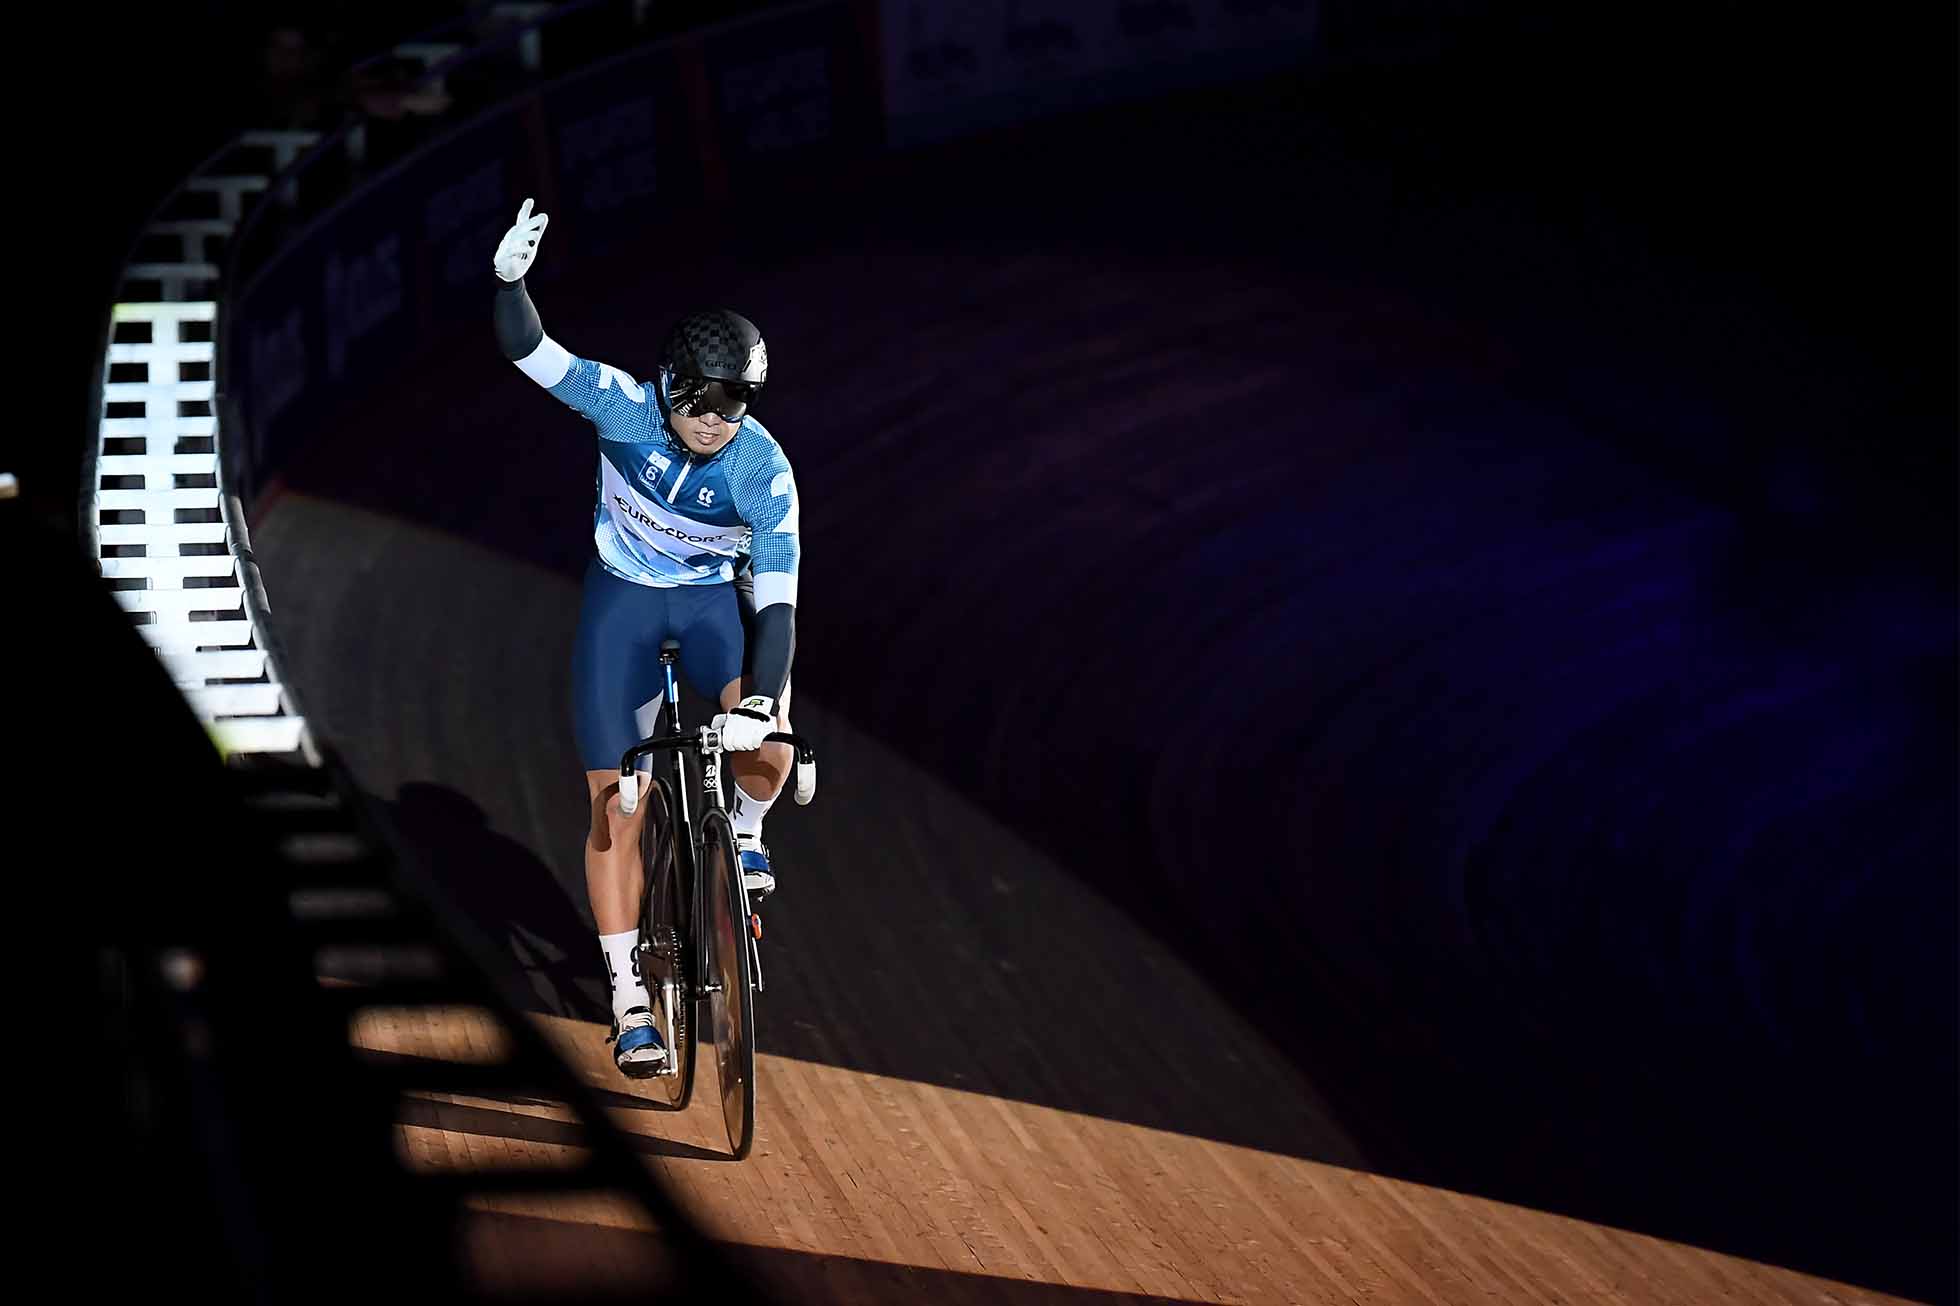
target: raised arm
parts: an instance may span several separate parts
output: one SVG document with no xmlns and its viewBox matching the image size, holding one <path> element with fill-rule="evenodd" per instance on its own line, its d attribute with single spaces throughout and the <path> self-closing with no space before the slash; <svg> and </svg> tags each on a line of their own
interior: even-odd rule
<svg viewBox="0 0 1960 1306">
<path fill-rule="evenodd" d="M 612 438 L 631 438 L 654 417 L 645 411 L 652 397 L 631 375 L 612 367 L 577 357 L 546 335 L 523 282 L 549 217 L 532 213 L 532 199 L 527 199 L 500 243 L 492 264 L 499 282 L 493 304 L 493 324 L 501 351 L 527 376 L 563 402 L 601 426 L 602 439 L 612 428 Z M 605 421 L 609 416 L 620 420 L 617 425 Z"/>
<path fill-rule="evenodd" d="M 540 385 L 550 388 L 558 384 L 570 369 L 572 356 L 545 335 L 536 310 L 523 283 L 549 219 L 548 214 L 533 214 L 533 198 L 524 200 L 513 226 L 506 231 L 493 257 L 493 270 L 499 281 L 493 311 L 493 320 L 498 342 L 506 357 Z"/>
</svg>

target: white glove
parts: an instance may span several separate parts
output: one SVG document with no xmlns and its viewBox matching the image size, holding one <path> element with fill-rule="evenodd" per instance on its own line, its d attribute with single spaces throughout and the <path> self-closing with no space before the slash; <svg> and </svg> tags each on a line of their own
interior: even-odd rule
<svg viewBox="0 0 1960 1306">
<path fill-rule="evenodd" d="M 754 751 L 762 746 L 766 735 L 776 730 L 774 702 L 770 697 L 759 695 L 752 695 L 742 700 L 733 712 L 715 717 L 712 724 L 721 734 L 722 745 L 725 751 Z"/>
<path fill-rule="evenodd" d="M 527 198 L 520 209 L 516 222 L 504 235 L 493 258 L 493 269 L 498 277 L 507 282 L 516 282 L 524 276 L 535 257 L 537 245 L 548 223 L 548 215 L 542 214 L 532 215 L 533 199 Z"/>
</svg>

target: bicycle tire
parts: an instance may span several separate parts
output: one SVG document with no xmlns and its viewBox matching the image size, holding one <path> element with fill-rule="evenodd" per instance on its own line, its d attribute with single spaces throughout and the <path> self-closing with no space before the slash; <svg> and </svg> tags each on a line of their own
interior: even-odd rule
<svg viewBox="0 0 1960 1306">
<path fill-rule="evenodd" d="M 713 986 L 708 996 L 724 1122 L 734 1160 L 746 1159 L 753 1142 L 755 1123 L 755 1053 L 750 926 L 736 845 L 729 819 L 723 811 L 708 811 L 701 824 L 700 882 L 708 900 L 703 941 L 711 953 Z"/>
<path fill-rule="evenodd" d="M 674 1111 L 685 1110 L 690 1103 L 694 1080 L 696 1047 L 696 990 L 691 963 L 694 945 L 680 906 L 688 889 L 687 859 L 679 854 L 686 835 L 674 827 L 675 802 L 664 776 L 649 784 L 641 843 L 644 877 L 641 920 L 642 940 L 642 973 L 650 993 L 670 1017 L 669 1053 L 677 1073 L 650 1077 L 655 1104 Z"/>
</svg>

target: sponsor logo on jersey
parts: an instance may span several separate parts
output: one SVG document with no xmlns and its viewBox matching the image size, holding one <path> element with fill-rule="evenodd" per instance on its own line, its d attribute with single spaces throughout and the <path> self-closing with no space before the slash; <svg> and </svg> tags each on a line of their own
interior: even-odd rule
<svg viewBox="0 0 1960 1306">
<path fill-rule="evenodd" d="M 613 502 L 619 511 L 643 527 L 669 537 L 688 543 L 726 549 L 734 543 L 729 534 L 720 532 L 707 535 L 695 535 L 653 518 L 623 495 L 614 494 Z"/>
<path fill-rule="evenodd" d="M 681 489 L 682 498 L 670 505 L 653 482 L 651 452 L 644 443 L 630 452 L 617 442 L 600 456 L 598 546 L 601 557 L 622 574 L 654 584 L 699 584 L 732 579 L 734 561 L 751 551 L 755 534 L 748 523 L 738 520 L 718 522 L 698 519 L 692 513 L 730 515 L 731 490 L 718 483 L 705 486 L 689 483 Z M 665 452 L 669 479 L 678 470 Z M 713 498 L 700 495 L 705 488 Z"/>
<path fill-rule="evenodd" d="M 670 469 L 671 461 L 667 456 L 657 452 L 650 452 L 640 474 L 640 479 L 657 490 L 660 478 Z"/>
</svg>

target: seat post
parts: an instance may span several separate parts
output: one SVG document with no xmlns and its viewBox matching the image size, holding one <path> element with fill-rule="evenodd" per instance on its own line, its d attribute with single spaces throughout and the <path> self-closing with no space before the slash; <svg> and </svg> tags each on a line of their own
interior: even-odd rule
<svg viewBox="0 0 1960 1306">
<path fill-rule="evenodd" d="M 659 659 L 664 671 L 666 708 L 669 730 L 676 733 L 680 730 L 680 712 L 677 681 L 674 671 L 681 645 L 677 639 L 667 638 L 661 642 Z"/>
</svg>

